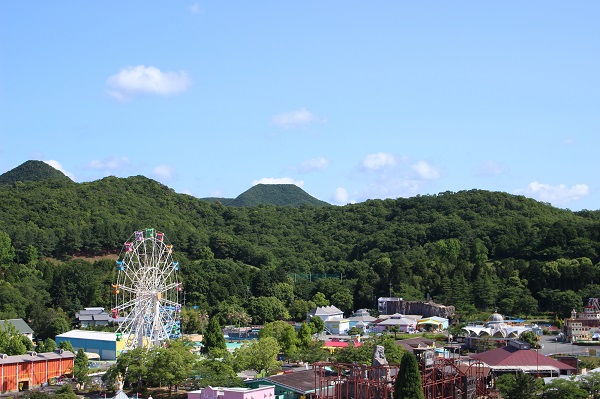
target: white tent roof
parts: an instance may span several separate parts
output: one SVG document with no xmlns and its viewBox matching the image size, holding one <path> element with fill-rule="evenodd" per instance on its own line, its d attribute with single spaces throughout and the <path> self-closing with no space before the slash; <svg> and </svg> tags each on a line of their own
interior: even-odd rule
<svg viewBox="0 0 600 399">
<path fill-rule="evenodd" d="M 114 399 L 129 399 L 129 397 L 121 390 L 119 390 L 113 398 Z"/>
</svg>

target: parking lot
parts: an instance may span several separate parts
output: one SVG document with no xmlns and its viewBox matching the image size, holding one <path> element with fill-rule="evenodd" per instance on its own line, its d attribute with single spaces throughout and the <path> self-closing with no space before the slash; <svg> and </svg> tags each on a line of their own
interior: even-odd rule
<svg viewBox="0 0 600 399">
<path fill-rule="evenodd" d="M 570 343 L 562 342 L 555 340 L 556 336 L 550 335 L 543 335 L 540 342 L 543 347 L 539 349 L 539 353 L 546 355 L 560 354 L 585 356 L 590 354 L 590 350 L 596 350 L 600 353 L 600 345 L 594 345 L 586 346 L 574 345 Z"/>
</svg>

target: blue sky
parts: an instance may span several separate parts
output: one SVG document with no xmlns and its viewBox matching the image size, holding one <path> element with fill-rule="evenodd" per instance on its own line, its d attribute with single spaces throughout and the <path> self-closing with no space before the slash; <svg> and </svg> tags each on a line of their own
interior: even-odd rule
<svg viewBox="0 0 600 399">
<path fill-rule="evenodd" d="M 180 192 L 200 197 L 235 197 L 257 183 L 295 183 L 313 196 L 334 204 L 361 202 L 370 198 L 393 198 L 478 188 L 520 194 L 569 209 L 600 209 L 600 174 L 597 170 L 600 133 L 600 3 L 596 1 L 453 1 L 392 1 L 366 2 L 344 1 L 183 1 L 153 2 L 131 1 L 5 1 L 0 2 L 0 174 L 32 159 L 47 161 L 80 183 L 109 176 L 146 175 Z"/>
</svg>

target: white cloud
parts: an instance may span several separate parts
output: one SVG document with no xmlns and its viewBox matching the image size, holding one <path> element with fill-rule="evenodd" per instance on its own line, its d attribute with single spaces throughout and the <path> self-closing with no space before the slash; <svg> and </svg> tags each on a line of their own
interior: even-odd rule
<svg viewBox="0 0 600 399">
<path fill-rule="evenodd" d="M 304 173 L 311 172 L 317 170 L 325 170 L 329 164 L 329 160 L 323 157 L 317 157 L 302 162 L 298 168 L 299 172 Z"/>
<path fill-rule="evenodd" d="M 341 205 L 345 205 L 352 202 L 353 201 L 349 201 L 349 197 L 348 193 L 346 189 L 342 187 L 338 187 L 335 191 L 335 192 L 331 198 L 331 201 L 335 204 Z"/>
<path fill-rule="evenodd" d="M 55 160 L 48 160 L 43 162 L 51 166 L 57 170 L 61 172 L 71 179 L 71 180 L 75 180 L 74 175 L 71 173 L 65 170 L 59 162 Z"/>
<path fill-rule="evenodd" d="M 319 118 L 315 115 L 309 111 L 305 109 L 301 109 L 292 111 L 280 113 L 273 116 L 271 120 L 273 124 L 279 127 L 286 129 L 300 126 L 304 126 L 320 122 L 324 122 L 324 120 Z"/>
<path fill-rule="evenodd" d="M 130 166 L 130 160 L 126 157 L 110 157 L 112 158 L 107 158 L 100 160 L 93 160 L 88 163 L 87 167 L 92 169 L 113 170 L 121 170 L 126 168 Z"/>
<path fill-rule="evenodd" d="M 301 187 L 304 185 L 304 181 L 299 180 L 295 180 L 291 178 L 287 177 L 282 177 L 284 178 L 262 178 L 259 180 L 254 180 L 252 184 L 252 185 L 263 184 L 293 184 L 299 187 Z"/>
<path fill-rule="evenodd" d="M 384 167 L 391 167 L 395 166 L 397 162 L 396 158 L 392 155 L 387 153 L 380 152 L 373 154 L 369 154 L 363 159 L 362 163 L 363 169 L 374 170 L 380 169 Z"/>
<path fill-rule="evenodd" d="M 531 197 L 544 202 L 548 202 L 554 205 L 563 205 L 569 202 L 578 200 L 588 195 L 589 193 L 589 187 L 585 184 L 577 184 L 569 188 L 562 184 L 555 186 L 534 181 L 527 186 L 527 188 L 515 190 L 515 194 L 520 194 Z"/>
<path fill-rule="evenodd" d="M 200 13 L 203 11 L 202 9 L 198 3 L 196 3 L 190 6 L 189 7 L 190 12 L 196 14 Z"/>
<path fill-rule="evenodd" d="M 422 160 L 410 166 L 417 174 L 420 179 L 429 180 L 434 180 L 439 178 L 440 174 L 439 170 L 425 161 Z"/>
<path fill-rule="evenodd" d="M 160 166 L 156 166 L 153 170 L 153 175 L 159 178 L 166 179 L 171 179 L 173 176 L 175 171 L 173 167 L 169 165 L 158 165 Z"/>
<path fill-rule="evenodd" d="M 182 71 L 178 72 L 162 72 L 158 68 L 151 66 L 138 65 L 123 68 L 116 74 L 109 77 L 107 81 L 107 90 L 110 95 L 120 100 L 124 101 L 129 99 L 138 94 L 146 94 L 169 95 L 179 93 L 184 91 L 190 87 L 191 81 L 186 72 Z"/>
</svg>

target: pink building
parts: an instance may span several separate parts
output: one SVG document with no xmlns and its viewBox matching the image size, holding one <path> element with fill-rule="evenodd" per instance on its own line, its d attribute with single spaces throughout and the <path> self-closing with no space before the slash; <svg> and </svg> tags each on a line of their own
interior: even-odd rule
<svg viewBox="0 0 600 399">
<path fill-rule="evenodd" d="M 262 387 L 252 389 L 248 388 L 232 387 L 228 388 L 212 387 L 209 386 L 203 389 L 188 392 L 187 399 L 270 399 L 268 398 L 274 399 L 274 386 L 271 385 L 267 386 L 260 386 Z"/>
</svg>

